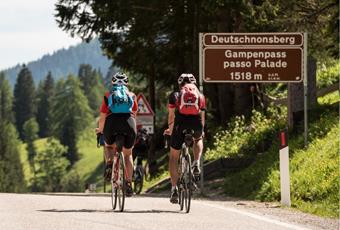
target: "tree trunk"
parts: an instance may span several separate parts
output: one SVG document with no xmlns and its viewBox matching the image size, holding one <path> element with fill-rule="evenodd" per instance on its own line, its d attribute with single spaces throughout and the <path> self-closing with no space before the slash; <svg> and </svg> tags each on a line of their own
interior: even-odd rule
<svg viewBox="0 0 340 230">
<path fill-rule="evenodd" d="M 216 86 L 218 97 L 217 95 L 218 107 L 218 112 L 220 115 L 220 123 L 225 124 L 230 119 L 234 112 L 233 105 L 234 97 L 233 92 L 234 90 L 230 83 L 218 83 Z M 226 32 L 230 31 L 229 26 L 230 28 L 230 13 L 228 10 L 224 9 L 219 9 L 218 14 L 219 21 L 217 27 L 217 32 Z"/>
<path fill-rule="evenodd" d="M 155 139 L 155 135 L 150 135 L 151 137 L 150 146 L 148 154 L 148 158 L 149 172 L 151 176 L 154 176 L 157 172 L 156 158 L 155 145 L 156 141 L 153 139 Z M 156 113 L 156 109 L 155 88 L 155 78 L 156 80 L 155 74 L 156 74 L 154 62 L 151 66 L 151 69 L 150 74 L 148 80 L 149 78 L 149 99 L 150 105 L 153 111 Z M 154 118 L 154 122 L 153 125 L 155 129 L 155 116 Z"/>
<path fill-rule="evenodd" d="M 248 83 L 242 83 L 240 84 L 234 84 L 235 88 L 234 89 L 234 104 L 233 108 L 234 108 L 235 115 L 248 115 L 251 113 L 252 107 L 252 97 L 250 89 L 250 84 Z"/>
<path fill-rule="evenodd" d="M 220 117 L 220 123 L 224 124 L 234 115 L 249 115 L 251 111 L 252 107 L 252 96 L 250 90 L 250 84 L 246 83 L 234 84 L 227 83 L 223 84 L 220 83 L 217 87 L 218 91 L 218 97 Z M 220 9 L 218 13 L 219 21 L 217 28 L 218 32 L 240 31 L 242 26 L 242 19 L 240 14 L 233 15 L 230 10 L 224 9 Z M 229 23 L 233 20 L 229 20 L 233 17 L 235 17 L 235 23 L 233 24 Z"/>
</svg>

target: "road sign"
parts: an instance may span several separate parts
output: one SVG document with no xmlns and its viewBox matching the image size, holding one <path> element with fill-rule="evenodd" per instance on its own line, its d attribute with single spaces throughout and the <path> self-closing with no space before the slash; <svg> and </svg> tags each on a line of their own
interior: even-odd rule
<svg viewBox="0 0 340 230">
<path fill-rule="evenodd" d="M 303 45 L 304 41 L 302 33 L 205 33 L 203 37 L 201 45 L 202 54 L 201 63 L 203 79 L 206 82 L 231 82 L 235 83 L 244 82 L 301 82 L 303 79 L 303 68 L 304 56 Z"/>
<path fill-rule="evenodd" d="M 147 115 L 154 116 L 154 113 L 150 105 L 143 94 L 139 94 L 137 98 L 138 110 L 137 115 Z"/>
<path fill-rule="evenodd" d="M 138 129 L 139 128 L 145 128 L 148 132 L 149 134 L 153 134 L 154 132 L 154 113 L 150 105 L 143 94 L 139 94 L 137 97 L 138 110 L 137 115 L 136 121 Z"/>
<path fill-rule="evenodd" d="M 303 33 L 204 33 L 203 36 L 203 42 L 205 46 L 264 46 L 299 46 L 303 45 Z"/>
</svg>

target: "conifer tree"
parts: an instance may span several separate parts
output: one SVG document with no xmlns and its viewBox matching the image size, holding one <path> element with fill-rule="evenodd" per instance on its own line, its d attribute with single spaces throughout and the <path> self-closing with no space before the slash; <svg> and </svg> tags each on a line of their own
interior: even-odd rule
<svg viewBox="0 0 340 230">
<path fill-rule="evenodd" d="M 51 116 L 50 112 L 51 108 L 51 100 L 54 94 L 54 80 L 52 76 L 51 72 L 49 72 L 46 78 L 43 82 L 39 87 L 38 93 L 38 100 L 37 117 L 37 121 L 39 125 L 39 136 L 42 137 L 46 137 L 51 135 Z"/>
<path fill-rule="evenodd" d="M 37 153 L 36 159 L 37 169 L 36 176 L 33 180 L 33 184 L 32 186 L 34 191 L 47 192 L 59 192 L 61 189 L 61 180 L 66 174 L 69 163 L 65 157 L 62 156 L 65 154 L 67 149 L 65 146 L 61 145 L 59 141 L 55 140 L 56 139 L 49 138 L 47 142 L 47 146 L 45 150 Z"/>
<path fill-rule="evenodd" d="M 14 109 L 15 113 L 16 125 L 20 138 L 23 139 L 23 126 L 25 122 L 34 116 L 35 108 L 35 89 L 33 80 L 32 75 L 29 69 L 24 65 L 21 71 L 19 72 L 16 84 L 14 90 Z"/>
<path fill-rule="evenodd" d="M 88 100 L 88 102 L 94 116 L 98 115 L 98 109 L 104 93 L 105 89 L 103 81 L 103 78 L 100 72 L 101 71 L 93 70 L 91 65 L 86 64 L 82 64 L 79 68 L 78 76 L 81 83 L 81 87 L 84 93 Z"/>
<path fill-rule="evenodd" d="M 28 160 L 32 169 L 32 170 L 35 174 L 35 165 L 34 165 L 36 153 L 37 153 L 36 146 L 35 148 L 34 141 L 38 138 L 38 134 L 39 128 L 38 124 L 35 119 L 36 118 L 32 118 L 25 122 L 25 123 L 23 127 L 24 135 L 24 139 L 27 145 L 26 150 L 27 148 L 28 156 Z"/>
<path fill-rule="evenodd" d="M 25 190 L 25 184 L 23 172 L 22 167 L 19 156 L 19 151 L 18 147 L 19 143 L 16 130 L 12 122 L 13 122 L 14 118 L 12 110 L 12 93 L 8 82 L 3 73 L 0 73 L 0 137 L 0 192 L 21 192 Z"/>
<path fill-rule="evenodd" d="M 1 132 L 0 133 L 0 192 L 23 192 L 25 189 L 25 184 L 22 166 L 20 161 L 19 154 L 19 148 L 18 150 L 19 143 L 17 133 L 13 124 L 9 122 L 4 120 L 0 120 L 0 128 Z"/>
<path fill-rule="evenodd" d="M 61 81 L 58 82 L 56 88 L 56 93 L 53 100 L 52 110 L 53 130 L 54 134 L 60 141 L 64 145 L 68 147 L 68 152 L 67 150 L 66 156 L 72 166 L 79 158 L 76 144 L 80 134 L 88 125 L 93 118 L 91 114 L 91 109 L 89 108 L 87 99 L 84 95 L 80 87 L 80 83 L 78 79 L 71 75 L 70 75 L 65 82 Z"/>
<path fill-rule="evenodd" d="M 10 122 L 14 122 L 14 115 L 12 109 L 13 98 L 11 89 L 8 81 L 6 78 L 4 73 L 2 72 L 0 72 L 0 120 L 6 120 Z"/>
</svg>

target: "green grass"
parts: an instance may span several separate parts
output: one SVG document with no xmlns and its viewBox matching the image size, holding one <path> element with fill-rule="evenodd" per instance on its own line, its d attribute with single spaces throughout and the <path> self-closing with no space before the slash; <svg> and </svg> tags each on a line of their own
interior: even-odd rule
<svg viewBox="0 0 340 230">
<path fill-rule="evenodd" d="M 103 175 L 104 166 L 103 163 L 103 148 L 97 148 L 96 143 L 96 137 L 94 133 L 93 128 L 89 128 L 84 130 L 83 134 L 79 138 L 79 140 L 77 144 L 80 157 L 80 159 L 69 172 L 67 175 L 70 176 L 75 173 L 80 176 L 81 188 L 85 187 L 86 183 L 92 184 L 96 184 L 97 192 L 104 192 Z M 20 149 L 20 159 L 22 163 L 25 179 L 29 187 L 31 184 L 30 182 L 33 177 L 33 173 L 29 164 L 27 156 L 26 143 L 21 143 L 19 147 Z M 168 176 L 167 165 L 164 165 L 161 169 L 159 174 L 149 180 L 145 181 L 143 188 L 144 191 L 158 181 Z M 46 147 L 47 142 L 47 138 L 35 140 L 35 145 L 38 151 L 43 151 Z M 110 186 L 108 183 L 106 186 L 107 191 L 110 191 Z"/>
<path fill-rule="evenodd" d="M 215 160 L 220 158 L 229 157 L 235 158 L 244 156 L 253 157 L 255 152 L 261 152 L 265 151 L 267 147 L 265 147 L 266 143 L 270 143 L 272 138 L 279 130 L 285 126 L 286 118 L 285 113 L 280 109 L 273 107 L 269 107 L 265 113 L 261 113 L 255 110 L 252 111 L 252 115 L 250 119 L 247 119 L 243 116 L 237 116 L 230 122 L 229 122 L 227 130 L 220 131 L 215 134 L 213 148 L 208 148 L 205 156 L 206 160 Z"/>
<path fill-rule="evenodd" d="M 29 164 L 28 159 L 28 154 L 26 149 L 26 145 L 25 143 L 21 143 L 19 147 L 20 156 L 20 160 L 22 164 L 24 175 L 27 186 L 30 186 L 31 184 L 31 180 L 33 177 L 33 172 Z M 47 139 L 48 138 L 43 138 L 35 141 L 34 143 L 37 151 L 44 151 L 46 147 Z"/>
<path fill-rule="evenodd" d="M 96 146 L 96 137 L 93 130 L 89 128 L 84 131 L 78 142 L 78 149 L 80 156 L 80 160 L 77 162 L 69 173 L 74 173 L 74 170 L 80 176 L 83 188 L 85 183 L 96 183 L 99 191 L 101 191 L 103 186 L 102 178 L 103 172 L 103 149 L 101 148 L 98 149 Z M 33 173 L 29 164 L 27 156 L 26 144 L 22 143 L 19 148 L 20 148 L 20 159 L 22 163 L 24 172 L 25 180 L 30 187 L 30 182 L 33 177 Z M 43 151 L 46 147 L 47 142 L 47 138 L 35 140 L 35 144 L 37 151 Z"/>
<path fill-rule="evenodd" d="M 340 65 L 339 61 L 336 59 L 334 60 L 330 60 L 322 64 L 319 64 L 317 70 L 317 87 L 319 88 L 323 88 L 333 84 L 334 83 L 339 81 Z"/>
<path fill-rule="evenodd" d="M 293 207 L 296 207 L 305 211 L 324 216 L 336 217 L 339 213 L 339 170 L 338 166 L 339 160 L 339 134 L 340 130 L 337 123 L 324 138 L 318 139 L 311 143 L 308 149 L 296 151 L 291 161 L 292 194 L 293 200 Z"/>
<path fill-rule="evenodd" d="M 74 169 L 79 175 L 83 183 L 89 183 L 91 184 L 96 183 L 99 190 L 103 183 L 103 178 L 102 180 L 103 172 L 103 148 L 97 148 L 96 143 L 96 136 L 93 130 L 95 129 L 87 128 L 83 133 L 79 140 L 77 145 L 80 156 L 80 160 L 74 165 Z"/>
<path fill-rule="evenodd" d="M 337 103 L 338 102 L 339 104 L 340 98 L 339 91 L 334 91 L 336 92 L 333 92 L 322 97 L 319 97 L 317 100 L 320 105 L 331 104 Z"/>
<path fill-rule="evenodd" d="M 304 150 L 303 143 L 303 133 L 291 134 L 289 141 L 290 157 L 290 167 L 292 207 L 296 208 L 303 211 L 327 217 L 337 217 L 339 212 L 339 137 L 338 135 L 340 131 L 338 123 L 339 119 L 337 106 L 330 106 L 326 104 L 311 112 L 309 128 L 309 136 L 310 144 L 308 148 Z M 278 145 L 277 140 L 266 153 L 257 157 L 255 163 L 243 170 L 238 172 L 228 174 L 225 178 L 225 191 L 228 195 L 264 201 L 280 201 L 279 161 Z"/>
</svg>

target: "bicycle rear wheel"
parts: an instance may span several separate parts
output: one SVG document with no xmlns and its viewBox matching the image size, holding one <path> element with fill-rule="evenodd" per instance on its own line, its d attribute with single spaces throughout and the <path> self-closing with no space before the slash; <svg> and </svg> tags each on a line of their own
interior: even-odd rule
<svg viewBox="0 0 340 230">
<path fill-rule="evenodd" d="M 112 167 L 112 171 L 111 186 L 111 195 L 112 209 L 115 210 L 117 205 L 118 187 L 119 177 L 118 172 L 119 168 L 118 168 L 119 166 L 117 161 L 119 161 L 115 155 L 114 160 Z"/>
<path fill-rule="evenodd" d="M 186 164 L 186 168 L 184 174 L 184 194 L 184 201 L 186 212 L 187 213 L 189 213 L 191 204 L 192 190 L 192 177 L 191 162 L 191 158 L 189 154 L 187 154 L 185 158 Z"/>
<path fill-rule="evenodd" d="M 177 184 L 178 188 L 178 193 L 179 199 L 180 211 L 182 211 L 184 207 L 184 190 L 183 175 L 181 171 L 180 174 L 179 179 Z M 179 165 L 181 169 L 182 167 L 182 161 L 183 159 L 181 154 L 180 156 L 180 160 Z"/>
<path fill-rule="evenodd" d="M 121 213 L 124 209 L 125 199 L 125 186 L 126 188 L 125 179 L 125 164 L 124 157 L 122 153 L 120 153 L 119 152 L 117 162 L 113 165 L 115 165 L 114 170 L 114 174 L 115 180 L 113 180 L 112 185 L 112 204 L 114 211 L 116 208 L 118 203 L 118 209 Z"/>
<path fill-rule="evenodd" d="M 140 194 L 142 190 L 143 186 L 143 169 L 137 166 L 135 174 L 134 183 L 134 190 L 135 194 Z"/>
</svg>

